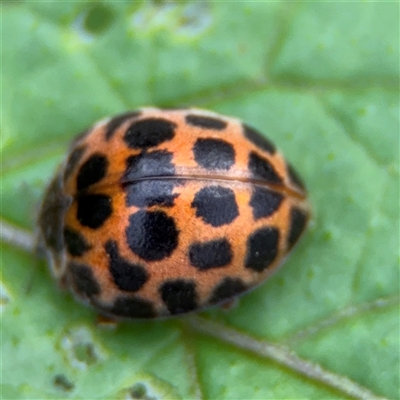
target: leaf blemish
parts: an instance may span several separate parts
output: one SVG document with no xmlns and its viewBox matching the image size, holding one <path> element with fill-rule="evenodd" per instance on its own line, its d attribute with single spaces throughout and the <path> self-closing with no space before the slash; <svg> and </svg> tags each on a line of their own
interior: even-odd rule
<svg viewBox="0 0 400 400">
<path fill-rule="evenodd" d="M 62 374 L 58 374 L 54 377 L 53 382 L 54 386 L 66 392 L 69 392 L 73 390 L 75 386 L 72 382 L 70 382 L 66 376 Z"/>
<path fill-rule="evenodd" d="M 181 28 L 179 29 L 179 33 L 189 36 L 195 36 L 200 34 L 204 32 L 211 24 L 211 16 L 208 5 L 206 3 L 198 2 L 189 3 L 184 7 L 181 18 Z"/>
<path fill-rule="evenodd" d="M 90 331 L 82 327 L 71 330 L 68 330 L 61 339 L 61 347 L 64 351 L 67 359 L 72 366 L 78 369 L 83 370 L 92 365 L 102 361 L 105 357 L 99 346 L 95 344 L 90 332 Z"/>
<path fill-rule="evenodd" d="M 140 373 L 132 378 L 122 386 L 122 389 L 115 394 L 115 398 L 129 400 L 148 400 L 171 399 L 176 399 L 181 398 L 173 386 L 172 386 L 162 379 L 151 374 L 145 373 Z"/>
<path fill-rule="evenodd" d="M 10 296 L 6 288 L 2 282 L 0 282 L 0 313 L 2 313 L 7 305 L 9 305 L 11 300 Z"/>
<path fill-rule="evenodd" d="M 147 400 L 156 400 L 159 398 L 153 394 L 149 389 L 146 384 L 139 382 L 137 382 L 130 388 L 129 393 L 130 399 Z"/>
<path fill-rule="evenodd" d="M 86 31 L 92 34 L 98 34 L 102 33 L 109 28 L 114 19 L 112 9 L 103 4 L 97 4 L 91 7 L 90 7 L 84 18 L 84 27 Z"/>
<path fill-rule="evenodd" d="M 77 32 L 79 38 L 85 43 L 89 43 L 93 41 L 96 35 L 104 33 L 111 25 L 114 19 L 113 11 L 108 7 L 102 4 L 97 4 L 92 6 L 77 16 L 75 20 L 72 25 L 74 30 Z"/>
<path fill-rule="evenodd" d="M 166 30 L 179 36 L 194 37 L 204 32 L 211 24 L 212 20 L 210 11 L 208 5 L 202 2 L 194 2 L 183 5 L 170 3 L 155 5 L 149 5 L 144 7 L 135 13 L 132 18 L 132 25 L 137 30 L 150 32 L 154 30 Z"/>
</svg>

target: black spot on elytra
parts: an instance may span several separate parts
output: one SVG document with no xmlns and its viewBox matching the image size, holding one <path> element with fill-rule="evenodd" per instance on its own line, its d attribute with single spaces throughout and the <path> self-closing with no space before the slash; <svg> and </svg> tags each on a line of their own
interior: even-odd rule
<svg viewBox="0 0 400 400">
<path fill-rule="evenodd" d="M 271 183 L 282 183 L 282 179 L 276 172 L 273 167 L 269 162 L 269 161 L 261 157 L 254 152 L 250 152 L 249 168 L 252 173 L 254 178 L 264 180 Z"/>
<path fill-rule="evenodd" d="M 101 194 L 88 194 L 86 195 L 81 195 L 77 197 L 77 218 L 81 225 L 86 226 L 93 229 L 96 229 L 103 225 L 105 221 L 109 218 L 112 213 L 111 199 L 109 196 Z"/>
<path fill-rule="evenodd" d="M 111 119 L 108 123 L 106 129 L 105 137 L 107 141 L 111 139 L 114 135 L 120 126 L 130 119 L 137 117 L 141 115 L 141 111 L 131 111 L 129 112 L 123 113 L 116 116 Z"/>
<path fill-rule="evenodd" d="M 151 177 L 173 176 L 175 173 L 175 165 L 171 162 L 173 154 L 167 151 L 154 151 L 149 153 L 141 153 L 137 155 L 128 157 L 126 161 L 126 169 L 122 179 L 125 184 L 142 178 Z"/>
<path fill-rule="evenodd" d="M 170 140 L 174 137 L 175 133 L 176 124 L 167 120 L 159 118 L 146 118 L 133 123 L 127 130 L 124 136 L 124 140 L 129 148 L 138 149 L 144 149 L 156 146 L 166 141 Z"/>
<path fill-rule="evenodd" d="M 304 229 L 306 225 L 308 216 L 305 212 L 297 208 L 292 208 L 290 215 L 290 226 L 288 239 L 288 243 L 289 249 L 296 243 Z"/>
<path fill-rule="evenodd" d="M 88 266 L 80 263 L 70 262 L 68 265 L 69 275 L 72 281 L 72 285 L 77 293 L 89 298 L 100 293 L 100 287 L 93 275 L 92 269 Z"/>
<path fill-rule="evenodd" d="M 109 258 L 109 268 L 112 276 L 115 283 L 121 290 L 133 292 L 137 291 L 145 284 L 148 279 L 148 274 L 145 268 L 141 265 L 132 263 L 122 257 L 119 252 L 117 244 L 115 241 L 109 241 L 104 245 Z"/>
<path fill-rule="evenodd" d="M 239 278 L 235 278 L 225 277 L 216 287 L 213 291 L 209 300 L 209 304 L 215 304 L 223 301 L 238 295 L 246 290 L 247 288 L 243 281 Z"/>
<path fill-rule="evenodd" d="M 263 188 L 259 187 L 255 187 L 251 198 L 250 202 L 253 212 L 253 216 L 255 220 L 266 217 L 270 216 L 276 212 L 280 206 L 284 197 L 282 194 Z"/>
<path fill-rule="evenodd" d="M 272 154 L 274 154 L 276 150 L 276 148 L 274 144 L 258 131 L 255 129 L 245 124 L 243 124 L 244 132 L 245 137 L 248 139 L 255 145 L 261 149 Z"/>
<path fill-rule="evenodd" d="M 68 227 L 65 227 L 63 232 L 64 240 L 68 253 L 73 256 L 82 256 L 86 252 L 92 248 L 86 241 L 84 236 L 78 232 Z"/>
<path fill-rule="evenodd" d="M 66 181 L 71 175 L 75 169 L 77 165 L 81 159 L 86 149 L 86 146 L 81 146 L 76 148 L 75 148 L 70 155 L 67 161 L 64 171 L 64 181 Z"/>
<path fill-rule="evenodd" d="M 148 301 L 136 296 L 130 297 L 117 297 L 112 307 L 109 311 L 112 315 L 129 318 L 152 318 L 156 316 L 156 313 L 151 302 Z"/>
<path fill-rule="evenodd" d="M 193 148 L 194 157 L 196 161 L 200 166 L 210 170 L 219 169 L 225 170 L 229 170 L 235 162 L 235 152 L 232 145 L 222 140 L 218 139 L 207 139 L 199 138 L 196 142 Z"/>
<path fill-rule="evenodd" d="M 197 296 L 194 282 L 181 279 L 176 279 L 178 280 L 168 281 L 162 284 L 159 289 L 160 294 L 162 299 L 166 305 L 171 314 L 178 314 L 188 312 L 194 310 L 198 307 L 197 304 Z"/>
<path fill-rule="evenodd" d="M 171 161 L 173 156 L 172 154 L 166 151 L 156 151 L 149 153 L 142 153 L 138 155 L 129 157 L 126 162 L 127 168 L 123 176 L 124 188 L 127 194 L 126 198 L 126 202 L 128 206 L 134 205 L 140 207 L 156 205 L 172 206 L 175 198 L 179 195 L 172 193 L 175 186 L 179 184 L 178 181 L 169 179 L 142 179 L 145 178 L 151 178 L 169 176 L 173 176 L 175 172 L 175 168 Z"/>
<path fill-rule="evenodd" d="M 150 179 L 131 183 L 124 185 L 126 193 L 126 203 L 128 206 L 147 207 L 158 205 L 169 207 L 173 206 L 175 198 L 180 195 L 176 193 L 172 193 L 175 186 L 179 184 L 179 182 L 174 180 L 158 179 L 159 180 Z"/>
<path fill-rule="evenodd" d="M 233 257 L 232 250 L 230 243 L 225 239 L 216 240 L 200 243 L 195 243 L 190 246 L 189 251 L 189 257 L 191 265 L 194 266 L 200 270 L 205 270 L 213 268 L 223 267 L 231 263 Z"/>
<path fill-rule="evenodd" d="M 291 164 L 288 164 L 287 167 L 290 179 L 295 185 L 299 187 L 305 191 L 306 190 L 304 182 L 302 180 L 294 168 Z"/>
<path fill-rule="evenodd" d="M 171 255 L 178 245 L 178 239 L 179 233 L 177 229 L 173 218 L 169 217 L 165 212 L 161 211 L 150 212 L 148 211 L 139 211 L 129 216 L 129 224 L 126 230 L 126 234 L 127 242 L 131 250 L 145 260 L 152 261 L 161 260 Z"/>
<path fill-rule="evenodd" d="M 99 154 L 94 154 L 83 164 L 79 170 L 77 177 L 77 191 L 84 191 L 90 186 L 98 182 L 103 179 L 107 172 L 108 162 L 106 156 Z"/>
<path fill-rule="evenodd" d="M 185 117 L 186 122 L 190 125 L 207 129 L 220 130 L 222 130 L 226 128 L 227 124 L 224 120 L 218 118 L 206 116 L 191 114 L 190 114 Z"/>
<path fill-rule="evenodd" d="M 234 192 L 231 189 L 220 186 L 206 186 L 197 192 L 191 205 L 194 208 L 196 208 L 196 216 L 202 218 L 204 222 L 213 226 L 216 227 L 231 223 L 239 214 Z"/>
<path fill-rule="evenodd" d="M 245 263 L 245 267 L 256 271 L 261 272 L 270 266 L 276 258 L 278 253 L 279 235 L 278 229 L 271 227 L 266 228 L 262 228 L 254 232 L 249 238 L 247 242 L 247 251 Z"/>
</svg>

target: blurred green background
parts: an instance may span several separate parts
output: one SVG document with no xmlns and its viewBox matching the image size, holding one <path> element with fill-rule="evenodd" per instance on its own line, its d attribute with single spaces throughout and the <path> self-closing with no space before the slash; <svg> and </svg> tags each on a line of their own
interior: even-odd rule
<svg viewBox="0 0 400 400">
<path fill-rule="evenodd" d="M 122 323 L 115 331 L 96 328 L 94 313 L 58 291 L 43 262 L 9 244 L 1 244 L 2 399 L 115 398 L 221 399 L 362 398 L 365 389 L 373 395 L 394 399 L 399 397 L 399 76 L 399 4 L 394 2 L 161 2 L 1 2 L 2 21 L 1 219 L 32 232 L 38 205 L 45 186 L 75 134 L 105 116 L 146 105 L 169 106 L 197 106 L 240 117 L 269 136 L 296 167 L 308 186 L 314 216 L 308 233 L 284 267 L 261 287 L 242 298 L 238 306 L 227 313 L 217 308 L 199 315 L 204 321 L 215 321 L 215 334 L 223 337 L 230 328 L 255 342 L 284 346 L 297 356 L 335 374 L 334 383 L 322 383 L 252 351 L 202 332 L 185 317 L 177 320 Z M 32 291 L 26 294 L 25 288 L 38 262 Z M 354 393 L 342 379 L 346 378 L 358 385 Z"/>
</svg>

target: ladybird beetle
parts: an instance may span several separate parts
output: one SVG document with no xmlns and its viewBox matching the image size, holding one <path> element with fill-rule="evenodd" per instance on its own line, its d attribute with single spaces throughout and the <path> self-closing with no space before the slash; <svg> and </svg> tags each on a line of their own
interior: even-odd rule
<svg viewBox="0 0 400 400">
<path fill-rule="evenodd" d="M 198 109 L 172 109 L 145 108 L 100 121 L 75 139 L 65 160 L 47 189 L 38 219 L 39 241 L 49 261 L 51 271 L 62 287 L 69 289 L 78 300 L 93 307 L 101 314 L 116 319 L 155 318 L 187 313 L 230 300 L 255 286 L 271 275 L 298 240 L 307 225 L 309 209 L 304 185 L 292 166 L 288 164 L 273 144 L 255 129 L 237 119 Z"/>
</svg>

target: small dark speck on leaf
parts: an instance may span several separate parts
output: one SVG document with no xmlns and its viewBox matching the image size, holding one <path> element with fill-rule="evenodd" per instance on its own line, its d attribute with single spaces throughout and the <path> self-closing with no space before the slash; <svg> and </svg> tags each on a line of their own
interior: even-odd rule
<svg viewBox="0 0 400 400">
<path fill-rule="evenodd" d="M 157 398 L 153 396 L 149 395 L 148 391 L 146 387 L 147 386 L 142 383 L 138 382 L 133 385 L 129 392 L 131 399 L 136 400 L 157 400 Z"/>
<path fill-rule="evenodd" d="M 96 4 L 91 6 L 87 12 L 83 22 L 83 26 L 86 31 L 90 34 L 98 34 L 103 32 L 109 27 L 113 20 L 114 16 L 112 10 L 107 6 L 103 4 Z"/>
<path fill-rule="evenodd" d="M 54 376 L 53 383 L 56 387 L 66 392 L 69 392 L 73 390 L 75 386 L 72 382 L 70 382 L 66 376 L 62 374 L 58 374 Z"/>
<path fill-rule="evenodd" d="M 90 343 L 78 343 L 80 344 L 76 344 L 74 350 L 75 350 L 75 354 L 78 360 L 85 363 L 85 364 L 90 365 L 96 363 L 96 362 L 98 358 L 94 348 L 92 344 Z"/>
<path fill-rule="evenodd" d="M 76 17 L 72 24 L 72 28 L 76 31 L 78 38 L 82 40 L 83 43 L 91 43 L 95 39 L 95 35 L 101 34 L 107 30 L 111 25 L 114 20 L 114 16 L 113 12 L 111 8 L 103 4 L 92 4 L 85 10 L 78 15 Z"/>
</svg>

